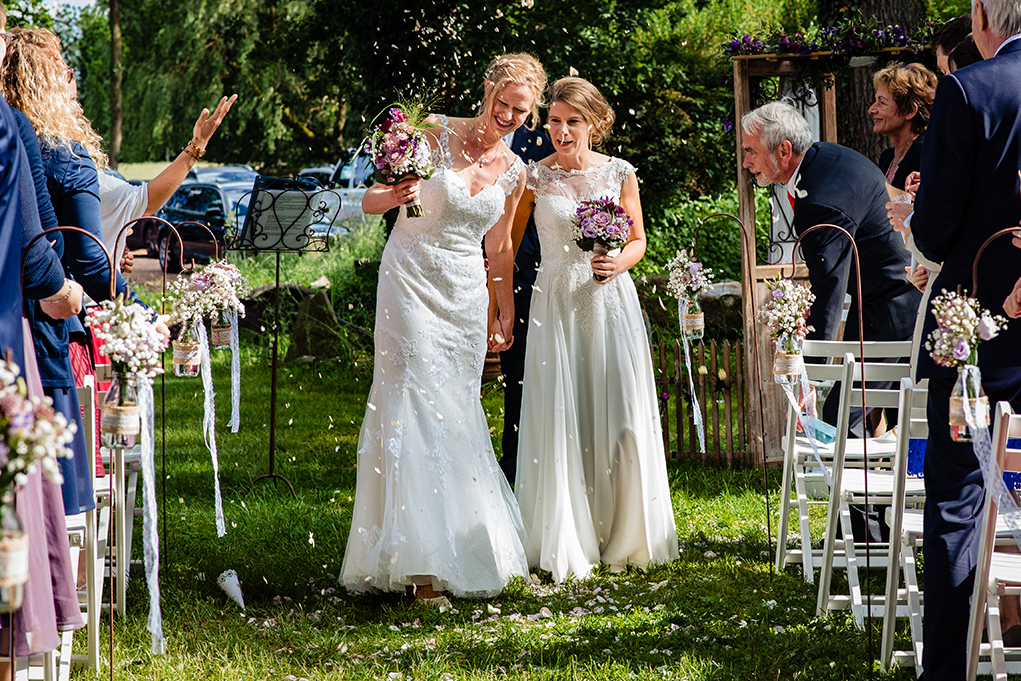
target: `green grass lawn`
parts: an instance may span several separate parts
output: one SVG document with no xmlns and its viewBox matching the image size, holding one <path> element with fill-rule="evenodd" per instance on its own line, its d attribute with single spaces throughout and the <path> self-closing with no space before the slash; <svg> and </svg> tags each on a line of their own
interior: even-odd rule
<svg viewBox="0 0 1021 681">
<path fill-rule="evenodd" d="M 115 679 L 310 679 L 598 679 L 867 679 L 866 638 L 843 613 L 816 619 L 814 590 L 796 569 L 772 576 L 766 538 L 761 471 L 734 471 L 673 462 L 668 467 L 682 553 L 672 564 L 614 575 L 599 569 L 593 578 L 554 586 L 545 574 L 536 585 L 517 580 L 492 601 L 456 599 L 450 612 L 420 608 L 398 593 L 350 597 L 337 582 L 348 534 L 354 487 L 357 436 L 371 379 L 369 362 L 347 367 L 328 362 L 279 370 L 276 470 L 294 484 L 297 500 L 283 486 L 263 481 L 249 491 L 251 480 L 268 470 L 270 369 L 263 353 L 246 347 L 243 355 L 241 433 L 231 435 L 226 425 L 230 411 L 229 351 L 214 354 L 219 457 L 228 535 L 217 539 L 214 522 L 212 466 L 201 433 L 201 380 L 166 377 L 167 526 L 166 565 L 160 574 L 167 654 L 153 657 L 145 627 L 149 599 L 140 572 L 130 582 L 127 617 L 115 621 Z M 502 390 L 493 383 L 483 389 L 496 451 L 502 430 Z M 216 585 L 217 575 L 234 568 L 241 579 L 247 610 L 242 612 Z M 771 507 L 776 514 L 779 471 L 771 471 Z M 912 669 L 873 678 L 914 679 Z"/>
</svg>

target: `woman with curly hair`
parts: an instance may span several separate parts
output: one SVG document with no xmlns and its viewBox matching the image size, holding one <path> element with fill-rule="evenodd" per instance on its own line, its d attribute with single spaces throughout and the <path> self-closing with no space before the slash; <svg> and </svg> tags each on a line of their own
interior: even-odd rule
<svg viewBox="0 0 1021 681">
<path fill-rule="evenodd" d="M 102 241 L 97 167 L 104 168 L 108 162 L 100 147 L 101 139 L 93 130 L 77 101 L 73 72 L 62 58 L 59 39 L 50 31 L 14 29 L 6 40 L 7 54 L 0 68 L 0 91 L 13 108 L 21 111 L 32 124 L 40 143 L 47 188 L 59 226 L 79 226 Z M 44 392 L 53 399 L 55 408 L 79 426 L 72 459 L 60 459 L 64 479 L 63 498 L 66 515 L 74 515 L 95 507 L 88 455 L 85 445 L 72 364 L 82 367 L 91 365 L 91 356 L 85 341 L 85 331 L 76 315 L 62 321 L 51 317 L 45 301 L 27 305 L 26 310 L 32 329 Z M 97 242 L 80 233 L 64 232 L 51 239 L 64 267 L 66 278 L 75 280 L 95 302 L 108 299 L 110 294 L 110 270 L 106 254 Z M 117 275 L 117 291 L 122 292 L 127 288 L 124 280 Z"/>
</svg>

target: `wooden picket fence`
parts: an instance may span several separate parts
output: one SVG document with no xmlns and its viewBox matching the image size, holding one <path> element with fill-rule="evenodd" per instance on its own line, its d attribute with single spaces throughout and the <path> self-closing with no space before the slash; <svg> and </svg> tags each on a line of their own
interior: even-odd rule
<svg viewBox="0 0 1021 681">
<path fill-rule="evenodd" d="M 731 467 L 752 467 L 753 461 L 749 432 L 749 425 L 742 342 L 724 341 L 721 345 L 711 340 L 707 346 L 701 341 L 689 345 L 695 388 L 704 426 L 706 453 L 700 451 L 690 396 L 689 378 L 683 348 L 679 339 L 669 343 L 664 341 L 650 345 L 659 400 L 664 446 L 668 458 L 698 461 Z"/>
</svg>

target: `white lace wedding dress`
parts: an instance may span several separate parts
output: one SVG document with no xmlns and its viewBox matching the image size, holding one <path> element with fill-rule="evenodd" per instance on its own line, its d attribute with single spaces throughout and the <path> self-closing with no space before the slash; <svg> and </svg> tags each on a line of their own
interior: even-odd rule
<svg viewBox="0 0 1021 681">
<path fill-rule="evenodd" d="M 517 502 L 494 456 L 488 426 L 480 401 L 480 381 L 487 344 L 487 277 L 480 245 L 483 237 L 502 215 L 506 199 L 516 185 L 523 167 L 519 159 L 492 185 L 472 196 L 463 180 L 451 168 L 448 135 L 441 131 L 442 154 L 434 149 L 435 174 L 421 185 L 422 218 L 408 218 L 403 209 L 381 258 L 375 333 L 374 380 L 359 438 L 357 485 L 352 524 L 340 579 L 349 590 L 403 590 L 417 576 L 433 576 L 433 586 L 460 596 L 491 596 L 499 593 L 513 575 L 527 576 L 523 529 Z"/>
<path fill-rule="evenodd" d="M 607 197 L 619 202 L 622 185 L 634 168 L 616 157 L 587 172 L 570 172 L 535 164 L 529 165 L 528 186 L 535 194 L 535 219 L 541 245 L 542 262 L 533 293 L 525 365 L 516 490 L 528 536 L 526 550 L 530 564 L 551 571 L 558 583 L 571 574 L 584 578 L 600 560 L 616 569 L 628 564 L 647 565 L 677 558 L 678 546 L 665 463 L 651 359 L 643 315 L 630 274 L 622 273 L 603 286 L 592 281 L 591 252 L 582 251 L 571 238 L 572 219 L 581 200 Z"/>
</svg>

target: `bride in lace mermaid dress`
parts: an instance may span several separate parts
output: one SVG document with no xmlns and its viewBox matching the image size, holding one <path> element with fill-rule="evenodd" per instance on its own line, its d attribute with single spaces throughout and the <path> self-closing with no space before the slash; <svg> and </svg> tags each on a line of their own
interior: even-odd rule
<svg viewBox="0 0 1021 681">
<path fill-rule="evenodd" d="M 515 487 L 528 536 L 526 548 L 530 564 L 551 571 L 558 582 L 572 574 L 584 578 L 601 561 L 614 570 L 632 564 L 644 566 L 677 558 L 678 548 L 644 317 L 628 269 L 644 255 L 645 243 L 635 171 L 627 162 L 590 151 L 590 138 L 598 143 L 613 122 L 612 111 L 595 88 L 579 78 L 559 80 L 552 88 L 549 128 L 556 154 L 529 167 L 528 188 L 521 205 L 533 199 L 542 255 L 541 267 L 533 294 L 525 364 L 518 470 Z M 618 255 L 594 256 L 575 245 L 570 230 L 579 201 L 608 197 L 624 207 L 635 222 L 630 241 Z M 593 281 L 593 272 L 610 277 L 604 284 Z M 528 217 L 519 209 L 515 229 Z"/>
<path fill-rule="evenodd" d="M 392 187 L 376 185 L 366 193 L 365 212 L 380 212 L 419 196 L 425 216 L 409 219 L 403 209 L 384 251 L 380 268 L 375 334 L 374 378 L 358 442 L 357 489 L 341 580 L 349 590 L 402 591 L 415 584 L 416 597 L 430 599 L 446 591 L 458 596 L 494 596 L 516 575 L 527 576 L 523 528 L 516 500 L 496 461 L 480 396 L 480 381 L 487 344 L 488 280 L 480 245 L 485 235 L 501 316 L 489 327 L 492 338 L 512 327 L 513 300 L 509 287 L 512 258 L 510 232 L 514 208 L 524 190 L 524 165 L 500 140 L 506 128 L 515 129 L 531 111 L 540 86 L 512 82 L 487 87 L 488 102 L 481 118 L 456 120 L 437 115 L 426 120 L 443 126 L 429 129 L 436 170 L 429 180 L 405 180 Z"/>
</svg>

